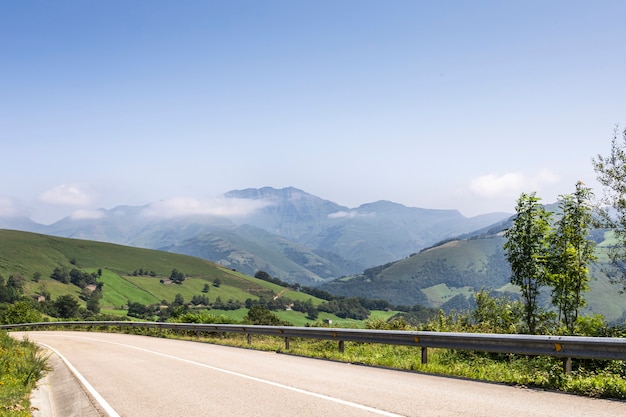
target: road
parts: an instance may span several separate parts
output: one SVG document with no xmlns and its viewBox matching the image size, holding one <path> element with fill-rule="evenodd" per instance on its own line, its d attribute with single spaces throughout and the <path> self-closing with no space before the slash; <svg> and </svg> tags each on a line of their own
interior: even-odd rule
<svg viewBox="0 0 626 417">
<path fill-rule="evenodd" d="M 522 416 L 526 417 L 541 416 L 611 416 L 626 415 L 626 403 L 485 383 L 306 358 L 288 355 L 186 341 L 120 334 L 39 331 L 35 332 L 11 332 L 18 339 L 25 337 L 52 348 L 68 361 L 102 401 L 111 416 L 221 416 L 300 416 L 423 416 Z"/>
</svg>

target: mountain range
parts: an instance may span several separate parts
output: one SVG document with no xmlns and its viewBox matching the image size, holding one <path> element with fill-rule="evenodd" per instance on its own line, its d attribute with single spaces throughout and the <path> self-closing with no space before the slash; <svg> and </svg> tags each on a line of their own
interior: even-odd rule
<svg viewBox="0 0 626 417">
<path fill-rule="evenodd" d="M 336 278 L 361 273 L 366 269 L 401 259 L 443 240 L 475 231 L 510 217 L 508 213 L 494 213 L 468 218 L 456 210 L 444 210 L 415 208 L 388 201 L 379 201 L 349 208 L 291 187 L 280 189 L 265 187 L 258 189 L 232 190 L 222 197 L 235 209 L 233 215 L 199 214 L 190 215 L 154 214 L 155 205 L 135 206 L 118 206 L 109 210 L 101 209 L 94 215 L 81 218 L 68 216 L 50 225 L 38 224 L 27 218 L 0 218 L 0 228 L 28 231 L 58 236 L 108 242 L 185 254 L 203 258 L 250 275 L 262 270 L 284 281 L 314 286 Z M 252 211 L 235 210 L 238 206 L 255 207 Z"/>
</svg>

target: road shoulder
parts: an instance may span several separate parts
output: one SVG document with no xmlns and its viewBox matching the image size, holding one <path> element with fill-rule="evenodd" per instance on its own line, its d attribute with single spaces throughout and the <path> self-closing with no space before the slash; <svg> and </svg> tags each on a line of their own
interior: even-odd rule
<svg viewBox="0 0 626 417">
<path fill-rule="evenodd" d="M 106 417 L 107 415 L 96 403 L 57 354 L 49 351 L 48 365 L 52 368 L 45 377 L 38 381 L 36 389 L 30 395 L 32 417 Z"/>
</svg>

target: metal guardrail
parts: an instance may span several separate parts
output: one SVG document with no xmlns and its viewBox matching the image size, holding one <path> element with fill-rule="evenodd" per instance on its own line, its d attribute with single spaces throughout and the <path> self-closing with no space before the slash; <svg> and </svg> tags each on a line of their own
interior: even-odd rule
<svg viewBox="0 0 626 417">
<path fill-rule="evenodd" d="M 70 322 L 49 322 L 0 325 L 0 329 L 12 330 L 27 328 L 68 327 L 123 327 L 216 333 L 231 333 L 247 335 L 250 344 L 252 335 L 268 335 L 284 338 L 286 349 L 289 349 L 290 338 L 306 338 L 330 340 L 337 340 L 341 352 L 346 341 L 412 346 L 421 347 L 422 362 L 427 363 L 427 348 L 440 348 L 487 352 L 508 353 L 536 356 L 551 356 L 564 358 L 565 372 L 571 371 L 571 358 L 611 360 L 626 360 L 626 338 L 563 336 L 517 335 L 507 334 L 455 333 L 416 331 L 401 331 L 354 329 L 250 325 L 228 324 L 204 324 L 182 323 L 114 321 L 101 322 L 85 321 L 72 321 Z"/>
</svg>

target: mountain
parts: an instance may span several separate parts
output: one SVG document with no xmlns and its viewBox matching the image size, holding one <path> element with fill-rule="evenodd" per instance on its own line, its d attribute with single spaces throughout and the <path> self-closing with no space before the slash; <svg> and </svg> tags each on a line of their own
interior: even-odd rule
<svg viewBox="0 0 626 417">
<path fill-rule="evenodd" d="M 279 189 L 264 187 L 259 189 L 234 190 L 224 194 L 224 200 L 234 207 L 251 205 L 255 210 L 242 215 L 243 210 L 235 210 L 238 215 L 155 215 L 155 205 L 138 206 L 123 206 L 67 217 L 49 226 L 39 225 L 23 220 L 19 223 L 7 221 L 4 227 L 59 236 L 108 242 L 199 256 L 248 274 L 263 270 L 287 282 L 299 282 L 309 286 L 338 277 L 357 274 L 365 269 L 400 259 L 442 240 L 474 231 L 509 217 L 506 213 L 497 213 L 469 218 L 464 217 L 457 210 L 440 210 L 413 208 L 387 201 L 368 203 L 355 208 L 349 208 L 315 196 L 293 187 Z"/>
<path fill-rule="evenodd" d="M 482 230 L 471 233 L 462 238 L 450 239 L 414 254 L 406 258 L 365 270 L 363 273 L 330 281 L 323 284 L 318 288 L 340 295 L 384 299 L 394 304 L 413 305 L 417 303 L 429 307 L 439 308 L 445 311 L 467 309 L 471 305 L 473 293 L 483 288 L 514 297 L 519 295 L 518 289 L 510 284 L 511 270 L 505 256 L 503 246 L 505 242 L 503 232 L 510 223 L 509 219 Z M 602 314 L 608 322 L 622 324 L 626 318 L 626 297 L 618 292 L 619 288 L 611 283 L 605 273 L 603 264 L 599 262 L 591 266 L 591 290 L 584 295 L 588 305 L 583 311 L 584 315 Z M 598 243 L 597 251 L 601 260 L 607 258 L 601 254 L 606 250 L 604 239 L 605 232 L 601 230 L 594 230 L 590 237 Z M 544 291 L 541 300 L 546 307 L 550 303 L 548 291 Z"/>
</svg>

